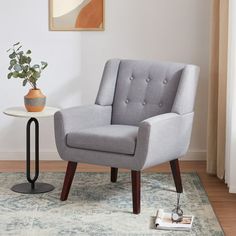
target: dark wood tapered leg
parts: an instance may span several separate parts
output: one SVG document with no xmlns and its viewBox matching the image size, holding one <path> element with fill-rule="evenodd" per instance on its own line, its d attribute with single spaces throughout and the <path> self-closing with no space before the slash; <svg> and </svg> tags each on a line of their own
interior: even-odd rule
<svg viewBox="0 0 236 236">
<path fill-rule="evenodd" d="M 175 185 L 177 193 L 182 193 L 183 191 L 182 182 L 180 172 L 179 162 L 178 159 L 177 159 L 170 161 L 170 164 L 172 172 L 172 173 L 174 180 Z"/>
<path fill-rule="evenodd" d="M 111 167 L 111 182 L 115 183 L 117 180 L 118 168 Z"/>
<path fill-rule="evenodd" d="M 135 214 L 139 214 L 140 212 L 140 190 L 141 186 L 140 182 L 141 178 L 141 172 L 139 171 L 133 171 L 132 169 L 131 173 L 132 185 L 132 191 L 133 207 L 133 213 Z"/>
<path fill-rule="evenodd" d="M 61 201 L 65 201 L 67 200 L 70 189 L 74 176 L 77 166 L 77 163 L 75 162 L 68 162 L 67 167 L 67 168 L 64 180 L 63 188 L 61 193 L 61 197 L 60 199 Z"/>
</svg>

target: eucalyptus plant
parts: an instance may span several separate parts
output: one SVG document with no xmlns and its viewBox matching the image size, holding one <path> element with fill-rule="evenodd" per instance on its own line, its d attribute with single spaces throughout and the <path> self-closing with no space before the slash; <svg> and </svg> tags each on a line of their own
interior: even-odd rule
<svg viewBox="0 0 236 236">
<path fill-rule="evenodd" d="M 12 48 L 8 49 L 7 52 L 9 53 L 10 63 L 8 70 L 10 71 L 7 76 L 8 79 L 15 78 L 19 78 L 23 80 L 21 85 L 25 86 L 28 82 L 33 89 L 37 89 L 37 82 L 41 75 L 41 72 L 47 67 L 48 63 L 43 61 L 42 60 L 40 64 L 31 64 L 32 59 L 31 58 L 31 50 L 27 50 L 25 53 L 22 49 L 22 46 L 19 41 L 18 43 L 13 44 Z"/>
</svg>

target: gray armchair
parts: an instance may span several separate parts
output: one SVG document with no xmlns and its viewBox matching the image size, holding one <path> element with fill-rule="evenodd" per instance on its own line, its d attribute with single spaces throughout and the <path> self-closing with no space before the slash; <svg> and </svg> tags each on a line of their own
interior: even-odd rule
<svg viewBox="0 0 236 236">
<path fill-rule="evenodd" d="M 173 176 L 177 192 L 182 192 L 182 186 L 178 158 L 186 154 L 190 141 L 194 113 L 193 109 L 199 73 L 198 66 L 174 63 L 128 60 L 111 59 L 106 64 L 96 101 L 94 105 L 70 108 L 59 111 L 55 114 L 55 133 L 57 149 L 62 159 L 68 161 L 68 164 L 61 196 L 62 202 L 67 199 L 76 168 L 78 163 L 86 163 L 107 166 L 111 167 L 111 181 L 116 183 L 118 168 L 131 169 L 133 207 L 133 213 L 140 214 L 140 172 L 147 168 L 169 161 L 171 166 Z"/>
</svg>

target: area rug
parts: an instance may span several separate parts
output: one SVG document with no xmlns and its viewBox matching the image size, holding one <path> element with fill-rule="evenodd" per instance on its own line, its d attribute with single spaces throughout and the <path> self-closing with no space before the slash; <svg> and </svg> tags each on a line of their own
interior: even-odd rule
<svg viewBox="0 0 236 236">
<path fill-rule="evenodd" d="M 142 196 L 141 215 L 136 215 L 132 214 L 132 201 L 130 177 L 129 173 L 119 173 L 117 183 L 111 183 L 109 173 L 76 173 L 68 200 L 64 203 L 59 200 L 60 193 L 64 177 L 64 173 L 42 173 L 39 180 L 52 184 L 56 187 L 55 190 L 49 193 L 36 195 L 25 195 L 12 192 L 10 188 L 16 183 L 26 182 L 24 173 L 0 173 L 0 235 L 48 236 L 63 235 L 69 236 L 80 235 L 127 235 L 131 236 L 136 235 L 200 235 L 210 235 L 219 236 L 224 234 L 219 224 L 200 181 L 199 177 L 194 173 L 186 173 L 182 174 L 184 192 L 181 197 L 181 204 L 185 214 L 193 214 L 195 217 L 193 227 L 190 232 L 156 230 L 154 227 L 154 220 L 157 209 L 162 208 L 168 211 L 172 210 L 176 202 L 176 195 L 173 180 L 171 174 L 159 173 L 142 173 Z"/>
</svg>

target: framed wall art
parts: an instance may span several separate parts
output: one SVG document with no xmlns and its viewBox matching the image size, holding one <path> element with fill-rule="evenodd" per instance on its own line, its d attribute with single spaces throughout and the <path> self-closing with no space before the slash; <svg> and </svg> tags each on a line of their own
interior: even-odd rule
<svg viewBox="0 0 236 236">
<path fill-rule="evenodd" d="M 104 0 L 49 0 L 49 10 L 50 26 L 50 30 L 61 31 L 75 31 L 92 30 L 90 31 L 97 30 L 104 30 Z"/>
</svg>

